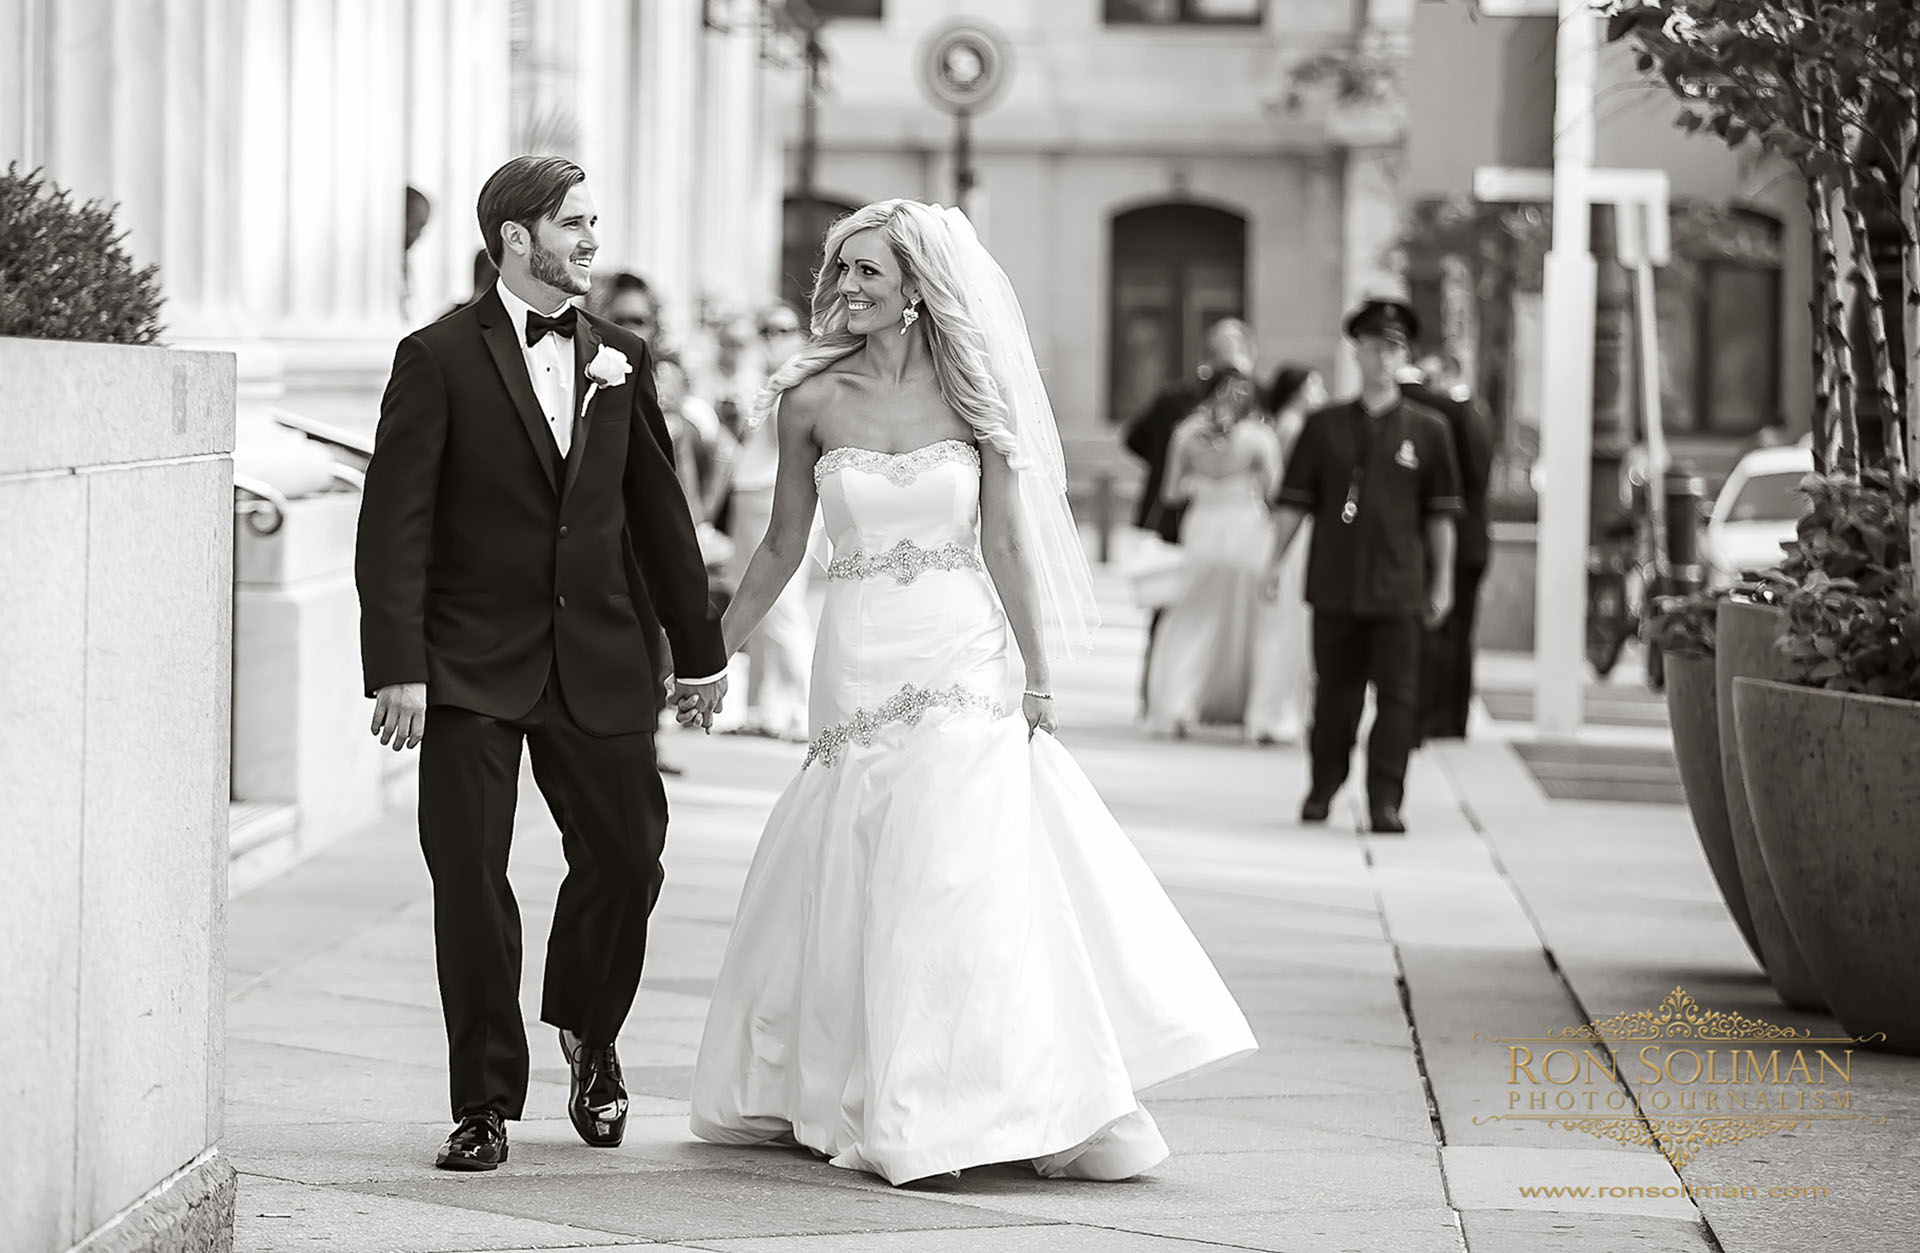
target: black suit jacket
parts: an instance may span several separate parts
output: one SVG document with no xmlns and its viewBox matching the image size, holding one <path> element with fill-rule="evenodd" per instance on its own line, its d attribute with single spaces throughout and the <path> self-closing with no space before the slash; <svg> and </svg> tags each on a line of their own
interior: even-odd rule
<svg viewBox="0 0 1920 1253">
<path fill-rule="evenodd" d="M 1456 568 L 1477 569 L 1487 566 L 1490 550 L 1487 502 L 1493 452 L 1490 425 L 1479 409 L 1470 402 L 1461 402 L 1422 383 L 1402 384 L 1402 394 L 1440 414 L 1449 429 L 1459 473 L 1463 510 L 1456 518 Z"/>
<path fill-rule="evenodd" d="M 654 392 L 649 347 L 632 333 L 582 312 L 575 338 L 575 409 L 588 397 L 584 369 L 603 343 L 623 353 L 633 369 L 621 384 L 599 389 L 574 423 L 569 455 L 563 461 L 538 405 L 509 314 L 492 289 L 476 303 L 406 337 L 397 351 L 366 476 L 356 549 L 364 680 L 368 694 L 391 683 L 426 682 L 429 701 L 508 720 L 528 714 L 556 671 L 570 713 L 590 733 L 610 735 L 651 728 L 658 709 L 652 638 L 664 625 L 681 675 L 703 676 L 724 671 L 726 659 L 693 523 L 674 469 L 670 438 Z M 643 578 L 635 580 L 623 555 L 630 550 Z"/>
</svg>

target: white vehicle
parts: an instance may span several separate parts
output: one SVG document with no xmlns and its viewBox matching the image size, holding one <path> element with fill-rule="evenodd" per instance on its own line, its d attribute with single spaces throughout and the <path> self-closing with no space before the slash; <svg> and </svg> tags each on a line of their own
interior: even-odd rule
<svg viewBox="0 0 1920 1253">
<path fill-rule="evenodd" d="M 1703 537 L 1703 558 L 1709 566 L 1709 582 L 1713 588 L 1726 587 L 1739 580 L 1743 573 L 1761 571 L 1780 563 L 1784 546 L 1796 538 L 1798 521 L 1808 508 L 1807 498 L 1798 490 L 1801 482 L 1814 468 L 1810 444 L 1803 442 L 1790 445 L 1755 449 L 1741 456 L 1716 498 Z"/>
</svg>

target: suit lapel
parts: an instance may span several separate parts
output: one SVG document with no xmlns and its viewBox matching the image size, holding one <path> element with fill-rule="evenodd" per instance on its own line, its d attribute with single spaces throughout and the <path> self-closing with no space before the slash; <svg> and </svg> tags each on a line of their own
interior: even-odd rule
<svg viewBox="0 0 1920 1253">
<path fill-rule="evenodd" d="M 578 315 L 574 340 L 575 350 L 573 392 L 575 409 L 569 451 L 566 460 L 562 495 L 571 490 L 578 474 L 591 427 L 590 414 L 591 405 L 587 401 L 587 390 L 591 385 L 585 378 L 586 365 L 593 360 L 601 345 L 596 331 L 583 310 Z"/>
<path fill-rule="evenodd" d="M 490 289 L 478 304 L 484 339 L 508 393 L 531 440 L 550 487 L 558 489 L 558 451 L 534 393 L 521 347 L 515 340 L 514 326 L 496 290 Z"/>
</svg>

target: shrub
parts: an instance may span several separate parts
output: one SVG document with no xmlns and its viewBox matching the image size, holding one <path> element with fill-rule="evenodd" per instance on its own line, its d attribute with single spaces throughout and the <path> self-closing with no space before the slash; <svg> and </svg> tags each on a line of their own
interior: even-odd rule
<svg viewBox="0 0 1920 1253">
<path fill-rule="evenodd" d="M 1896 485 L 1885 472 L 1868 471 L 1856 482 L 1812 475 L 1803 486 L 1814 506 L 1800 524 L 1796 548 L 1768 580 L 1771 599 L 1786 609 L 1778 647 L 1787 660 L 1792 681 L 1813 687 L 1920 700 L 1920 600 L 1913 585 L 1910 545 L 1902 509 L 1920 496 L 1920 484 L 1908 477 Z"/>
<path fill-rule="evenodd" d="M 157 318 L 162 299 L 155 280 L 157 266 L 137 269 L 121 245 L 125 234 L 116 231 L 112 208 L 95 201 L 75 206 L 66 190 L 44 183 L 37 170 L 23 174 L 13 162 L 0 177 L 0 336 L 129 344 L 153 343 L 161 330 Z"/>
<path fill-rule="evenodd" d="M 1716 648 L 1715 627 L 1718 605 L 1728 594 L 1724 591 L 1705 590 L 1682 596 L 1661 596 L 1656 599 L 1650 634 L 1652 644 L 1666 654 L 1695 657 L 1713 657 Z"/>
</svg>

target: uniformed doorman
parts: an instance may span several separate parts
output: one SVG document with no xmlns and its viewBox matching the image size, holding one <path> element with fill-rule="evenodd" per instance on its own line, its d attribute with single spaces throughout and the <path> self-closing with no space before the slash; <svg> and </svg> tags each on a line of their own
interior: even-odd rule
<svg viewBox="0 0 1920 1253">
<path fill-rule="evenodd" d="M 1346 779 L 1369 682 L 1375 693 L 1375 718 L 1367 749 L 1367 786 L 1371 831 L 1388 835 L 1405 832 L 1401 811 L 1407 760 L 1415 741 L 1423 628 L 1442 622 L 1452 606 L 1456 515 L 1463 505 L 1449 427 L 1439 414 L 1402 396 L 1397 379 L 1419 330 L 1414 312 L 1398 300 L 1368 300 L 1348 316 L 1343 329 L 1355 347 L 1363 383 L 1359 397 L 1309 415 L 1284 473 L 1274 556 L 1275 569 L 1305 518 L 1314 520 L 1305 595 L 1313 611 L 1312 640 L 1316 685 L 1309 745 L 1311 764 L 1310 790 L 1301 810 L 1302 822 L 1323 822 Z M 1278 574 L 1268 579 L 1268 595 L 1278 594 Z"/>
</svg>

